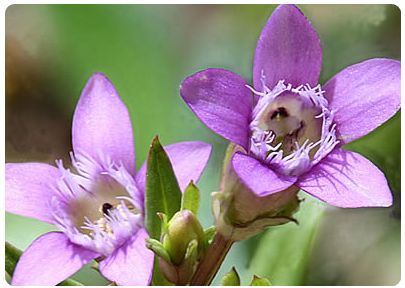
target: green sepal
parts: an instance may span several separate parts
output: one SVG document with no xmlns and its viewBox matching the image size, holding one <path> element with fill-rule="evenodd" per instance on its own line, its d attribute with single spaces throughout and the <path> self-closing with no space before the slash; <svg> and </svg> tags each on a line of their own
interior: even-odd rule
<svg viewBox="0 0 405 288">
<path fill-rule="evenodd" d="M 240 278 L 234 266 L 232 268 L 229 272 L 225 274 L 221 280 L 221 286 L 240 286 Z"/>
<path fill-rule="evenodd" d="M 160 267 L 159 262 L 159 256 L 158 258 L 155 254 L 153 273 L 152 274 L 152 286 L 173 286 L 174 284 L 167 280 L 163 274 Z"/>
<path fill-rule="evenodd" d="M 178 265 L 172 262 L 168 262 L 161 258 L 159 260 L 159 265 L 163 275 L 165 276 L 167 280 L 177 285 L 183 286 L 189 283 L 190 279 L 193 275 L 199 255 L 198 242 L 195 238 L 188 243 L 186 251 L 184 257 L 183 261 Z"/>
<path fill-rule="evenodd" d="M 194 181 L 190 181 L 190 182 L 186 188 L 182 196 L 181 210 L 190 210 L 193 214 L 197 215 L 198 214 L 200 198 L 200 195 L 198 187 L 192 182 Z"/>
<path fill-rule="evenodd" d="M 262 277 L 257 277 L 259 276 L 254 275 L 250 285 L 248 286 L 272 286 L 271 282 L 266 278 Z"/>
<path fill-rule="evenodd" d="M 199 252 L 198 251 L 198 241 L 195 239 L 193 239 L 188 245 L 185 255 L 184 259 L 185 263 L 193 263 L 197 260 Z"/>
<path fill-rule="evenodd" d="M 171 263 L 171 261 L 170 257 L 168 253 L 163 246 L 164 245 L 157 240 L 152 238 L 148 238 L 146 241 L 146 245 L 148 249 L 152 250 L 155 254 L 165 260 L 166 262 Z"/>
<path fill-rule="evenodd" d="M 214 237 L 216 232 L 216 227 L 214 226 L 212 226 L 204 230 L 204 239 L 205 251 L 211 243 Z"/>
</svg>

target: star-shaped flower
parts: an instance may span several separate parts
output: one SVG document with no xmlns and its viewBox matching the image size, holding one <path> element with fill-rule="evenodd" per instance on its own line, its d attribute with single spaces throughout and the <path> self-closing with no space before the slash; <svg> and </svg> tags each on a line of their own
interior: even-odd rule
<svg viewBox="0 0 405 288">
<path fill-rule="evenodd" d="M 371 132 L 394 115 L 400 109 L 400 62 L 392 59 L 371 59 L 346 68 L 323 85 L 318 84 L 322 61 L 322 51 L 320 41 L 316 32 L 302 12 L 295 5 L 281 5 L 273 13 L 263 30 L 257 44 L 253 66 L 253 87 L 248 86 L 246 81 L 234 73 L 223 69 L 208 69 L 197 73 L 185 79 L 181 86 L 180 94 L 201 121 L 215 132 L 244 149 L 244 153 L 236 152 L 232 159 L 233 169 L 245 185 L 258 196 L 262 197 L 281 191 L 293 185 L 334 206 L 349 207 L 391 206 L 392 196 L 384 174 L 371 162 L 359 154 L 341 149 L 344 145 Z"/>
</svg>

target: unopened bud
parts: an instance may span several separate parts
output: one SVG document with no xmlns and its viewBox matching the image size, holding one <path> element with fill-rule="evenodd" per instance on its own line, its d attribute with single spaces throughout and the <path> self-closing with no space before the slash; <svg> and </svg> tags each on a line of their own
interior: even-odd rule
<svg viewBox="0 0 405 288">
<path fill-rule="evenodd" d="M 169 254 L 171 259 L 172 263 L 178 265 L 182 263 L 185 257 L 188 248 L 191 241 L 195 240 L 198 246 L 197 249 L 199 255 L 202 251 L 203 247 L 204 236 L 204 232 L 202 227 L 198 220 L 192 212 L 188 210 L 182 210 L 177 212 L 168 223 L 167 231 L 163 236 L 162 242 L 165 249 Z"/>
</svg>

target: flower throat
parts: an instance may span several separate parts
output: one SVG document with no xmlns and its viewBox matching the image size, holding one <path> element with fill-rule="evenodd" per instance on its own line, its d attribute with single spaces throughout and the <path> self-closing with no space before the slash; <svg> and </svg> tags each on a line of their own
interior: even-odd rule
<svg viewBox="0 0 405 288">
<path fill-rule="evenodd" d="M 283 174 L 298 176 L 307 171 L 329 153 L 339 142 L 336 138 L 335 126 L 333 122 L 333 112 L 329 110 L 327 101 L 319 84 L 313 88 L 308 84 L 293 88 L 291 84 L 285 84 L 282 79 L 271 91 L 265 84 L 265 79 L 262 73 L 263 92 L 259 92 L 249 87 L 259 98 L 253 111 L 252 120 L 250 124 L 251 135 L 250 144 L 250 153 L 270 165 Z"/>
</svg>

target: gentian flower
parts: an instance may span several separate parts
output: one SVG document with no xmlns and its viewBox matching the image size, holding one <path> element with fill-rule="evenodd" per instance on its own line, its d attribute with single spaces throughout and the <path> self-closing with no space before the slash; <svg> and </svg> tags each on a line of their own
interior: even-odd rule
<svg viewBox="0 0 405 288">
<path fill-rule="evenodd" d="M 231 160 L 233 168 L 239 178 L 256 196 L 265 197 L 292 187 L 296 187 L 334 206 L 351 208 L 355 207 L 388 206 L 392 205 L 392 197 L 384 174 L 371 162 L 357 153 L 343 150 L 342 146 L 371 132 L 394 115 L 400 109 L 400 62 L 392 59 L 372 59 L 347 67 L 323 85 L 318 83 L 322 62 L 322 51 L 320 41 L 316 32 L 302 12 L 295 5 L 281 5 L 271 15 L 258 40 L 253 63 L 253 87 L 248 86 L 246 81 L 235 73 L 222 69 L 208 69 L 197 73 L 185 79 L 181 86 L 180 94 L 199 119 L 215 132 L 242 148 L 243 152 L 236 152 Z"/>
<path fill-rule="evenodd" d="M 152 274 L 154 254 L 146 247 L 145 240 L 148 236 L 144 226 L 144 201 L 146 165 L 135 173 L 135 152 L 131 122 L 127 109 L 112 84 L 104 75 L 97 73 L 92 76 L 83 91 L 74 113 L 72 131 L 73 153 L 71 153 L 72 169 L 64 168 L 62 161 L 56 161 L 57 167 L 42 163 L 6 163 L 6 211 L 33 218 L 56 225 L 61 231 L 46 233 L 34 241 L 22 255 L 15 269 L 12 281 L 12 285 L 55 285 L 74 273 L 87 263 L 96 258 L 99 262 L 99 270 L 105 277 L 119 285 L 148 285 Z M 211 146 L 201 142 L 182 142 L 165 147 L 170 158 L 182 192 L 191 180 L 198 180 L 209 158 Z"/>
</svg>

